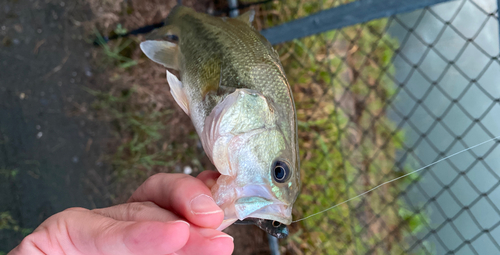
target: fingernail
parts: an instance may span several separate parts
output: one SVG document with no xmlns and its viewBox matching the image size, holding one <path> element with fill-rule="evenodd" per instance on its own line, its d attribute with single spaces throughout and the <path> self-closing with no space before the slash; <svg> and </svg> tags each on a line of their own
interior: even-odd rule
<svg viewBox="0 0 500 255">
<path fill-rule="evenodd" d="M 211 188 L 215 185 L 216 181 L 212 179 L 208 179 L 205 181 L 205 185 L 210 188 Z"/>
<path fill-rule="evenodd" d="M 201 235 L 211 240 L 222 238 L 228 238 L 232 240 L 230 241 L 234 241 L 234 239 L 232 236 L 228 235 L 216 230 L 210 229 L 201 229 L 199 232 Z"/>
<path fill-rule="evenodd" d="M 234 242 L 234 238 L 232 236 L 226 235 L 219 235 L 215 236 L 209 239 L 212 240 L 219 238 L 230 238 L 232 242 L 233 240 Z"/>
<path fill-rule="evenodd" d="M 222 212 L 222 211 L 212 198 L 210 196 L 203 194 L 200 195 L 192 199 L 190 204 L 192 213 L 195 214 L 211 214 L 218 213 Z"/>
<path fill-rule="evenodd" d="M 178 221 L 173 221 L 170 223 L 183 223 L 187 225 L 189 228 L 190 226 L 191 225 L 187 222 L 182 220 L 176 220 Z"/>
</svg>

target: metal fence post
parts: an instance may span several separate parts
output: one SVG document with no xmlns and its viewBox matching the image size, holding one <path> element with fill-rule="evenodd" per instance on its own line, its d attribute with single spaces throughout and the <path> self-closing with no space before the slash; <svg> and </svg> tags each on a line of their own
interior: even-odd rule
<svg viewBox="0 0 500 255">
<path fill-rule="evenodd" d="M 267 38 L 273 44 L 277 44 L 312 35 L 332 30 L 365 22 L 372 20 L 391 16 L 396 14 L 409 12 L 440 3 L 451 1 L 451 0 L 359 0 L 333 8 L 321 11 L 303 18 L 298 19 L 261 31 L 261 34 Z"/>
</svg>

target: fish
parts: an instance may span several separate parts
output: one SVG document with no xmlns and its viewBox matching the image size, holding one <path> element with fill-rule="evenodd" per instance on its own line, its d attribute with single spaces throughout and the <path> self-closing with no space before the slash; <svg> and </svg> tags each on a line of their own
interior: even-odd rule
<svg viewBox="0 0 500 255">
<path fill-rule="evenodd" d="M 283 227 L 292 223 L 292 209 L 301 188 L 296 109 L 291 89 L 278 55 L 270 43 L 251 25 L 256 12 L 250 11 L 235 18 L 215 17 L 202 13 L 198 13 L 187 7 L 179 5 L 172 9 L 165 21 L 164 26 L 153 31 L 140 45 L 141 50 L 151 60 L 167 68 L 166 74 L 171 94 L 178 105 L 191 119 L 206 154 L 221 175 L 211 190 L 214 200 L 224 212 L 224 220 L 218 230 L 224 229 L 237 221 L 249 220 L 273 235 L 283 237 L 289 232 Z M 177 70 L 179 77 L 173 74 L 172 70 Z"/>
</svg>

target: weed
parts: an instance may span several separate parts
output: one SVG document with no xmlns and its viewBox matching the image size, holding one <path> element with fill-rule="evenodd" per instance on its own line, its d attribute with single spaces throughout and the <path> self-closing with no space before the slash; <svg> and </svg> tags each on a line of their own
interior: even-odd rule
<svg viewBox="0 0 500 255">
<path fill-rule="evenodd" d="M 120 38 L 113 42 L 107 42 L 99 32 L 98 30 L 94 28 L 94 33 L 96 37 L 96 41 L 101 47 L 104 55 L 103 62 L 117 66 L 124 69 L 137 65 L 137 62 L 126 55 L 126 51 L 131 47 L 135 47 L 136 44 L 133 39 L 127 38 Z M 122 34 L 126 33 L 126 29 L 122 28 L 119 24 L 115 30 L 115 34 Z"/>
<path fill-rule="evenodd" d="M 32 232 L 33 230 L 29 228 L 24 228 L 20 227 L 17 221 L 11 216 L 10 212 L 6 211 L 2 212 L 0 212 L 0 230 L 10 230 L 19 233 L 23 236 L 26 236 Z"/>
<path fill-rule="evenodd" d="M 115 136 L 117 142 L 113 155 L 108 157 L 114 169 L 113 173 L 120 193 L 124 193 L 125 198 L 139 184 L 152 174 L 159 172 L 173 172 L 175 167 L 179 172 L 181 165 L 192 165 L 199 171 L 203 169 L 202 163 L 192 158 L 199 158 L 203 155 L 194 155 L 198 152 L 193 149 L 193 145 L 187 146 L 186 140 L 192 144 L 196 143 L 198 139 L 196 135 L 187 136 L 183 139 L 174 139 L 167 141 L 170 121 L 174 110 L 166 108 L 158 109 L 154 104 L 148 105 L 139 102 L 140 93 L 137 86 L 114 93 L 85 89 L 89 93 L 94 95 L 96 99 L 92 106 L 95 111 L 101 113 L 104 119 L 108 120 L 114 126 Z"/>
<path fill-rule="evenodd" d="M 12 179 L 16 178 L 17 174 L 19 173 L 18 169 L 14 169 L 10 170 L 6 169 L 0 169 L 0 176 L 2 176 L 7 179 Z"/>
</svg>

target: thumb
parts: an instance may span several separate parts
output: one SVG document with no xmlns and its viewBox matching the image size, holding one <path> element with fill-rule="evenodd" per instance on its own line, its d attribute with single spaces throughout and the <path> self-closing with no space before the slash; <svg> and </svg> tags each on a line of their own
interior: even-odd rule
<svg viewBox="0 0 500 255">
<path fill-rule="evenodd" d="M 166 254 L 173 253 L 184 247 L 189 237 L 189 224 L 184 221 L 161 222 L 147 221 L 138 222 L 128 221 L 118 221 L 92 212 L 82 208 L 72 208 L 52 216 L 43 223 L 31 234 L 24 239 L 9 255 L 40 254 L 62 254 L 131 255 Z"/>
</svg>

